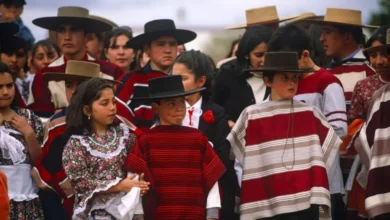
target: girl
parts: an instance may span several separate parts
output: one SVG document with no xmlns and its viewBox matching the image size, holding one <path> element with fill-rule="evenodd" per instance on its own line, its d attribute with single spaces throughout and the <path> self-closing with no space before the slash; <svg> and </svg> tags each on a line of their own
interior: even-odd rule
<svg viewBox="0 0 390 220">
<path fill-rule="evenodd" d="M 262 67 L 264 62 L 264 54 L 268 49 L 267 45 L 272 33 L 270 29 L 263 26 L 248 28 L 240 41 L 238 48 L 236 52 L 237 59 L 228 62 L 222 65 L 215 79 L 215 83 L 213 87 L 212 97 L 212 101 L 221 106 L 224 107 L 231 120 L 231 127 L 238 118 L 240 114 L 247 106 L 262 102 L 268 95 L 266 87 L 263 81 L 261 73 L 242 72 L 245 69 L 254 68 L 254 69 Z"/>
<path fill-rule="evenodd" d="M 67 131 L 71 136 L 63 152 L 63 166 L 68 177 L 75 192 L 75 201 L 73 219 L 85 219 L 92 218 L 94 219 L 114 217 L 119 219 L 132 217 L 133 210 L 139 199 L 139 189 L 134 187 L 140 187 L 143 194 L 148 188 L 149 183 L 134 181 L 135 174 L 126 178 L 126 172 L 121 168 L 131 147 L 135 144 L 136 136 L 130 133 L 128 128 L 123 124 L 118 124 L 114 123 L 116 112 L 115 98 L 112 84 L 102 79 L 94 78 L 80 84 L 73 95 L 66 115 Z M 136 219 L 143 217 L 135 215 Z M 135 210 L 136 214 L 143 214 Z M 126 202 L 126 206 L 121 202 Z"/>
<path fill-rule="evenodd" d="M 117 28 L 107 34 L 104 45 L 105 55 L 108 61 L 119 66 L 125 74 L 134 69 L 135 65 L 134 59 L 135 55 L 133 48 L 127 48 L 126 44 L 128 40 L 132 39 L 132 35 L 131 31 L 123 28 Z"/>
<path fill-rule="evenodd" d="M 40 145 L 43 139 L 43 131 L 42 124 L 38 117 L 28 110 L 15 107 L 15 93 L 16 89 L 14 85 L 15 75 L 11 75 L 11 70 L 4 64 L 0 62 L 0 155 L 0 170 L 6 174 L 7 178 L 11 212 L 10 213 L 10 219 L 44 219 L 40 201 L 37 194 L 37 190 L 30 175 L 32 167 L 35 163 L 41 153 Z"/>
<path fill-rule="evenodd" d="M 185 91 L 202 88 L 206 89 L 202 92 L 198 92 L 192 95 L 186 96 L 186 115 L 183 121 L 183 125 L 195 128 L 200 130 L 206 135 L 208 139 L 213 145 L 215 151 L 224 164 L 228 171 L 219 181 L 223 196 L 222 200 L 221 219 L 233 219 L 235 199 L 235 191 L 238 187 L 237 180 L 233 167 L 234 162 L 229 159 L 230 147 L 225 139 L 230 131 L 228 124 L 228 118 L 223 108 L 216 104 L 210 102 L 211 76 L 213 69 L 213 64 L 208 56 L 199 51 L 192 50 L 184 52 L 177 57 L 173 67 L 173 75 L 181 75 Z"/>
</svg>

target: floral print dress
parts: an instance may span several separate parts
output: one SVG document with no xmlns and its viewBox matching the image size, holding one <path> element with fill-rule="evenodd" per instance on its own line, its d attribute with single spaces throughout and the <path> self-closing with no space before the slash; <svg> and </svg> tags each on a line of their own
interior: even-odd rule
<svg viewBox="0 0 390 220">
<path fill-rule="evenodd" d="M 21 195 L 9 195 L 10 199 L 10 209 L 11 207 L 10 218 L 12 220 L 39 220 L 44 219 L 41 203 L 36 193 L 38 190 L 37 188 L 35 194 Z M 28 122 L 35 132 L 38 142 L 42 145 L 43 137 L 43 128 L 42 123 L 39 118 L 30 111 L 26 109 L 18 108 L 12 109 L 20 116 L 26 118 Z M 28 150 L 27 144 L 23 136 L 19 133 L 12 127 L 9 121 L 5 121 L 0 125 L 7 129 L 15 131 L 15 133 L 10 133 L 11 136 L 20 142 L 25 146 L 23 152 L 25 156 L 25 160 L 20 163 L 22 165 L 31 165 L 31 161 L 30 156 Z M 10 159 L 6 158 L 2 151 L 0 151 L 0 170 L 12 166 L 18 166 Z M 31 176 L 22 178 L 32 181 Z M 36 188 L 35 185 L 30 187 Z M 8 179 L 12 177 L 7 176 Z M 11 187 L 9 183 L 9 190 Z"/>
<path fill-rule="evenodd" d="M 72 135 L 64 149 L 63 156 L 63 166 L 67 175 L 75 191 L 75 200 L 74 211 L 72 219 L 114 219 L 105 209 L 116 199 L 119 193 L 102 193 L 118 183 L 126 177 L 127 173 L 122 168 L 130 149 L 134 144 L 136 139 L 134 135 L 129 133 L 129 129 L 123 124 L 111 127 L 105 135 L 99 135 L 95 133 L 90 134 L 86 131 L 83 136 Z"/>
</svg>

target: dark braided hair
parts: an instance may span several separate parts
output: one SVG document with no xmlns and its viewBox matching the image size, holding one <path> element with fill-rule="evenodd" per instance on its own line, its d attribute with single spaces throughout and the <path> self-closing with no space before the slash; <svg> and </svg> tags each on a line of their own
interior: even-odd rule
<svg viewBox="0 0 390 220">
<path fill-rule="evenodd" d="M 176 58 L 175 63 L 180 63 L 185 65 L 187 69 L 189 69 L 191 73 L 193 73 L 195 77 L 195 80 L 199 80 L 202 76 L 206 76 L 206 81 L 203 87 L 207 88 L 202 92 L 202 96 L 206 101 L 210 100 L 210 95 L 212 83 L 212 76 L 215 69 L 215 65 L 210 57 L 200 51 L 190 50 L 191 51 L 186 51 L 182 53 Z"/>
<path fill-rule="evenodd" d="M 89 106 L 90 109 L 92 109 L 92 103 L 100 98 L 102 91 L 107 88 L 114 90 L 112 84 L 103 79 L 99 78 L 92 78 L 80 84 L 76 89 L 70 101 L 66 117 L 67 131 L 69 135 L 77 134 L 78 135 L 82 135 L 85 129 L 89 132 L 92 132 L 92 126 L 90 121 L 83 111 L 84 106 Z"/>
</svg>

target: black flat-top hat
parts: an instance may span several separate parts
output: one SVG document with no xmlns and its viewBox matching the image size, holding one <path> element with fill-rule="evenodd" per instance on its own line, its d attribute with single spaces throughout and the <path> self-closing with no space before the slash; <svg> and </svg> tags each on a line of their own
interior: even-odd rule
<svg viewBox="0 0 390 220">
<path fill-rule="evenodd" d="M 62 7 L 58 8 L 58 12 L 57 16 L 48 17 L 44 17 L 38 18 L 32 21 L 32 23 L 38 26 L 49 30 L 56 31 L 60 25 L 79 25 L 84 28 L 86 32 L 91 33 L 98 33 L 107 31 L 112 30 L 112 26 L 109 23 L 96 19 L 90 17 L 88 9 L 80 7 L 66 6 L 68 7 Z"/>
<path fill-rule="evenodd" d="M 149 97 L 133 97 L 132 100 L 158 100 L 162 99 L 180 97 L 189 95 L 205 90 L 205 88 L 204 87 L 187 91 L 184 90 L 184 87 L 182 81 L 182 77 L 178 75 L 173 75 L 175 76 L 167 76 L 151 79 L 148 80 L 149 88 Z"/>
<path fill-rule="evenodd" d="M 154 39 L 164 36 L 170 36 L 174 37 L 177 41 L 179 45 L 181 45 L 191 41 L 195 39 L 197 35 L 195 32 L 188 30 L 181 29 L 177 29 L 173 20 L 167 19 L 160 19 L 158 20 L 154 20 L 147 22 L 144 26 L 144 33 L 137 36 L 131 39 L 127 43 L 127 47 L 131 48 L 135 48 L 137 49 L 141 48 L 146 44 L 150 43 Z"/>
<path fill-rule="evenodd" d="M 0 23 L 0 39 L 6 39 L 10 38 L 16 34 L 19 30 L 19 26 L 17 24 L 13 23 Z"/>
<path fill-rule="evenodd" d="M 299 67 L 298 60 L 298 56 L 297 52 L 286 52 L 280 51 L 282 52 L 266 52 L 264 56 L 264 66 L 263 68 L 253 69 L 247 69 L 243 71 L 258 72 L 287 72 L 306 73 L 315 72 L 317 71 L 311 68 L 309 69 L 300 69 Z"/>
</svg>

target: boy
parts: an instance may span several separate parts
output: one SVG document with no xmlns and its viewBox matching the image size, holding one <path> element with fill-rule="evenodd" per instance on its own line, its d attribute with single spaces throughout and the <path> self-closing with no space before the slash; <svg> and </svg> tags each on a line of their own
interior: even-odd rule
<svg viewBox="0 0 390 220">
<path fill-rule="evenodd" d="M 146 98 L 152 101 L 152 107 L 159 117 L 159 124 L 140 136 L 137 144 L 130 153 L 125 164 L 125 169 L 135 173 L 145 173 L 145 177 L 150 181 L 150 191 L 147 195 L 144 207 L 145 219 L 149 220 L 162 219 L 192 219 L 196 220 L 203 219 L 217 219 L 220 205 L 217 182 L 226 169 L 210 145 L 205 135 L 195 128 L 180 126 L 186 114 L 185 96 L 198 92 L 205 88 L 192 90 L 185 92 L 182 82 L 181 76 L 175 75 L 148 80 L 150 97 Z"/>
<path fill-rule="evenodd" d="M 294 25 L 287 25 L 276 30 L 268 45 L 269 51 L 284 51 L 297 52 L 299 59 L 299 68 L 304 69 L 312 68 L 318 72 L 305 73 L 303 78 L 299 83 L 294 99 L 316 107 L 320 110 L 340 138 L 343 138 L 347 132 L 347 123 L 346 108 L 343 89 L 341 83 L 337 77 L 316 65 L 310 57 L 310 51 L 312 51 L 310 36 L 303 30 Z M 337 155 L 329 180 L 332 205 L 332 219 L 343 219 L 344 211 L 344 205 L 342 196 L 345 192 L 340 164 L 339 155 Z"/>
<path fill-rule="evenodd" d="M 329 174 L 341 141 L 318 109 L 301 102 L 292 100 L 297 90 L 299 75 L 303 73 L 316 72 L 312 69 L 300 69 L 298 65 L 298 57 L 296 52 L 265 52 L 264 68 L 250 71 L 262 71 L 265 84 L 271 88 L 270 101 L 250 106 L 243 111 L 228 137 L 233 153 L 236 158 L 239 167 L 243 170 L 241 189 L 241 199 L 240 214 L 242 220 L 248 219 L 319 219 L 319 216 L 330 219 L 330 195 L 327 177 Z M 319 205 L 324 212 L 319 214 Z"/>
</svg>

